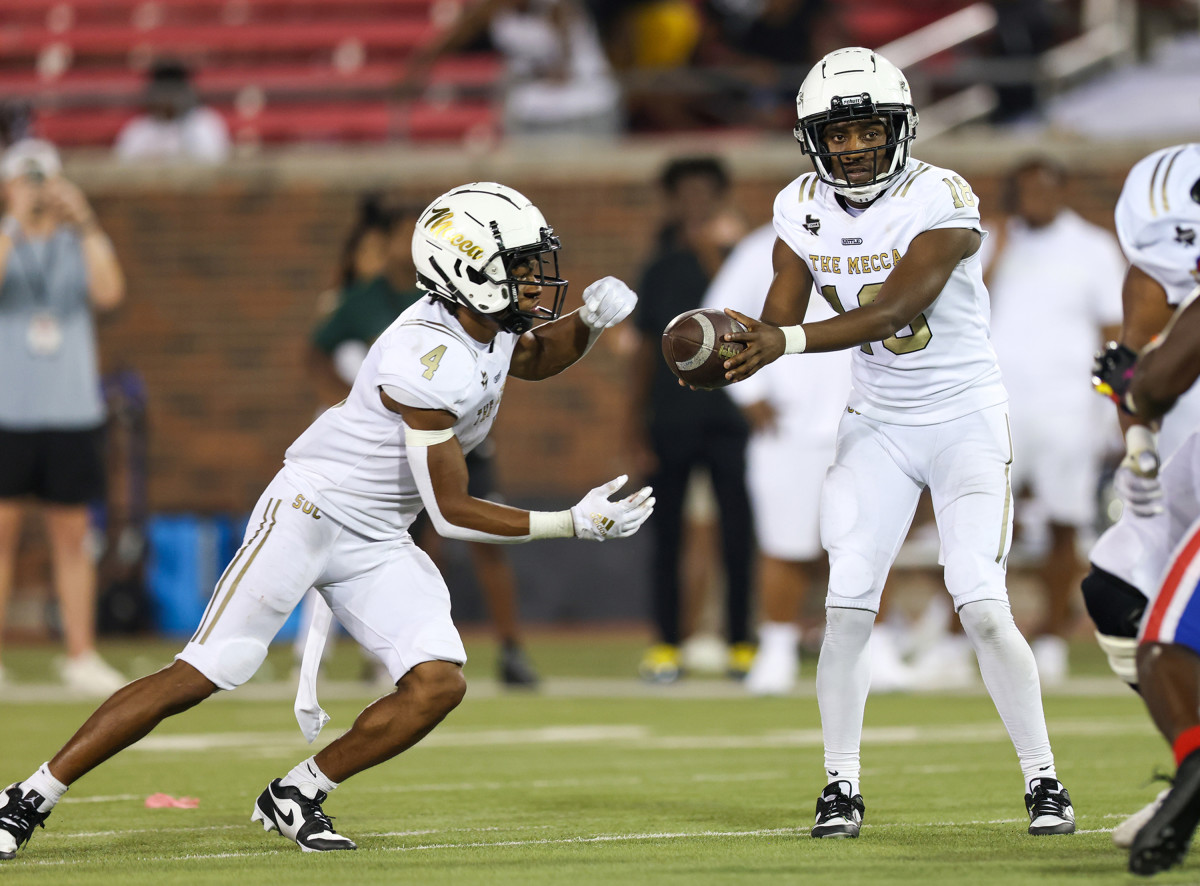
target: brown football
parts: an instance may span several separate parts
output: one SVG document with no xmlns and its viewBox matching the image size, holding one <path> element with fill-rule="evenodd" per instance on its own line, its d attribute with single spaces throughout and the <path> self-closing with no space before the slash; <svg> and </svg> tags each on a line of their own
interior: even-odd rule
<svg viewBox="0 0 1200 886">
<path fill-rule="evenodd" d="M 728 333 L 745 331 L 744 325 L 717 309 L 698 309 L 685 312 L 673 319 L 664 331 L 662 338 L 662 351 L 668 366 L 675 375 L 687 384 L 698 388 L 711 389 L 725 386 L 730 383 L 725 377 L 724 361 L 745 349 L 744 343 L 723 341 L 722 337 Z"/>
</svg>

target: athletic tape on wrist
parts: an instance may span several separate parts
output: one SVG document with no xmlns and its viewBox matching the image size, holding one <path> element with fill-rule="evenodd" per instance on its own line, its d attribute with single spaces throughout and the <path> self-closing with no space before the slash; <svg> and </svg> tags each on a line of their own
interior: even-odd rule
<svg viewBox="0 0 1200 886">
<path fill-rule="evenodd" d="M 537 511 L 530 511 L 529 516 L 530 538 L 535 539 L 573 537 L 575 533 L 572 516 L 569 510 L 555 512 Z"/>
<path fill-rule="evenodd" d="M 804 352 L 807 344 L 807 337 L 801 325 L 781 327 L 785 338 L 784 354 L 798 354 Z"/>
</svg>

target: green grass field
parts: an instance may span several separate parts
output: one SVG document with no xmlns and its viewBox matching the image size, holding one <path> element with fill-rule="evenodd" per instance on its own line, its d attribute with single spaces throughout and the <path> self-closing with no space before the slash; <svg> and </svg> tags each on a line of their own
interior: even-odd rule
<svg viewBox="0 0 1200 886">
<path fill-rule="evenodd" d="M 548 635 L 530 646 L 548 681 L 541 693 L 503 693 L 491 681 L 493 652 L 486 641 L 469 638 L 468 699 L 424 743 L 392 762 L 348 781 L 325 805 L 339 829 L 359 842 L 358 853 L 302 854 L 293 844 L 248 822 L 254 798 L 268 782 L 311 753 L 292 719 L 287 651 L 279 650 L 252 684 L 165 723 L 156 733 L 80 781 L 16 860 L 0 863 L 2 883 L 139 884 L 327 883 L 516 884 L 654 883 L 1129 884 L 1125 853 L 1111 846 L 1109 830 L 1158 791 L 1152 772 L 1172 768 L 1169 751 L 1150 725 L 1139 700 L 1106 675 L 1098 653 L 1083 643 L 1073 653 L 1083 678 L 1045 700 L 1060 773 L 1074 798 L 1081 832 L 1069 837 L 1029 837 L 1016 756 L 985 693 L 878 696 L 868 703 L 864 741 L 866 824 L 858 841 L 815 841 L 807 836 L 816 795 L 823 785 L 818 710 L 812 687 L 813 663 L 806 660 L 803 689 L 793 698 L 751 699 L 725 680 L 687 680 L 674 687 L 644 688 L 631 676 L 641 644 L 628 636 Z M 53 687 L 37 687 L 53 650 L 13 649 L 5 661 L 19 685 L 0 699 L 0 785 L 23 777 L 53 753 L 94 707 L 91 701 L 54 700 Z M 333 719 L 317 745 L 345 729 L 372 695 L 351 679 L 358 666 L 353 649 L 339 647 L 322 700 Z M 167 662 L 175 647 L 158 643 L 107 645 L 103 651 L 133 674 Z M 155 791 L 201 799 L 197 810 L 146 810 L 143 799 Z M 1155 882 L 1200 882 L 1200 854 Z"/>
</svg>

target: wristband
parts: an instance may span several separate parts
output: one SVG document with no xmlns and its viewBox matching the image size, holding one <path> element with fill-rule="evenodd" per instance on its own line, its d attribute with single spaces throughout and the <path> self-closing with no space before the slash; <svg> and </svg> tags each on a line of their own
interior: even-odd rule
<svg viewBox="0 0 1200 886">
<path fill-rule="evenodd" d="M 804 352 L 807 344 L 807 337 L 801 325 L 781 327 L 785 338 L 784 354 L 798 354 Z"/>
<path fill-rule="evenodd" d="M 573 519 L 569 510 L 555 512 L 539 511 L 529 511 L 529 517 L 530 539 L 558 538 L 572 537 L 575 535 Z"/>
</svg>

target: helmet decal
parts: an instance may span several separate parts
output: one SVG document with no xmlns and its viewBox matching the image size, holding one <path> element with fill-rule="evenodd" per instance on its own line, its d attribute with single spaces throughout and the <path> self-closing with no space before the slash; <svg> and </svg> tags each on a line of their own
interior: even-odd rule
<svg viewBox="0 0 1200 886">
<path fill-rule="evenodd" d="M 558 276 L 557 252 L 562 244 L 538 209 L 519 192 L 498 183 L 478 182 L 456 188 L 434 200 L 419 217 L 413 236 L 413 253 L 418 285 L 435 296 L 494 319 L 506 331 L 522 334 L 536 322 L 560 317 L 568 282 Z M 550 306 L 539 303 L 529 311 L 521 308 L 522 293 L 528 294 L 533 286 L 540 289 Z"/>
</svg>

